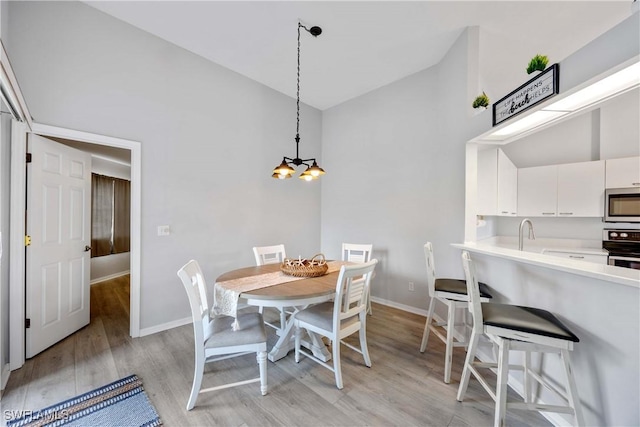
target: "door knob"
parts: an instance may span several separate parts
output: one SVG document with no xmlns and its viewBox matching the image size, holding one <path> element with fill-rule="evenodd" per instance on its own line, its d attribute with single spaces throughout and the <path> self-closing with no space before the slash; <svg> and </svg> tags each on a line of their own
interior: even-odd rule
<svg viewBox="0 0 640 427">
<path fill-rule="evenodd" d="M 86 252 L 91 250 L 91 247 L 87 245 L 86 244 L 84 251 Z"/>
</svg>

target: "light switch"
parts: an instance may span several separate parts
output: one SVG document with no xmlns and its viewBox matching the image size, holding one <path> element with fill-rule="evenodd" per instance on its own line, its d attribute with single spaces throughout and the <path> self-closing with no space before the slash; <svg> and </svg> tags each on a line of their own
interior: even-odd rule
<svg viewBox="0 0 640 427">
<path fill-rule="evenodd" d="M 170 235 L 171 230 L 169 225 L 161 225 L 163 226 L 158 226 L 157 231 L 157 235 L 160 236 L 166 236 Z"/>
</svg>

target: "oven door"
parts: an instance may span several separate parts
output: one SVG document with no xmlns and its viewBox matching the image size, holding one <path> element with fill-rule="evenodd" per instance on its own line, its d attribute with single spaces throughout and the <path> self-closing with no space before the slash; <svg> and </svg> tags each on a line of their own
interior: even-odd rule
<svg viewBox="0 0 640 427">
<path fill-rule="evenodd" d="M 610 255 L 608 258 L 609 262 L 609 265 L 640 270 L 640 258 L 636 257 L 614 256 Z"/>
</svg>

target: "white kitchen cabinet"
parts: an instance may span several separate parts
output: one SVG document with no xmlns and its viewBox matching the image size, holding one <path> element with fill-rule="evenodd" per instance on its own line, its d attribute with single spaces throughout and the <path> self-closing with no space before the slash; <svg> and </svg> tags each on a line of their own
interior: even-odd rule
<svg viewBox="0 0 640 427">
<path fill-rule="evenodd" d="M 498 156 L 497 191 L 497 211 L 498 215 L 511 216 L 517 216 L 517 169 L 515 165 L 506 155 L 502 150 L 498 149 L 497 152 Z"/>
<path fill-rule="evenodd" d="M 477 215 L 485 215 L 515 216 L 517 207 L 517 168 L 505 154 L 501 149 L 495 148 L 478 151 L 478 198 Z"/>
<path fill-rule="evenodd" d="M 517 208 L 518 216 L 530 216 L 534 217 L 543 216 L 557 216 L 557 165 L 546 166 L 523 168 L 517 170 Z"/>
<path fill-rule="evenodd" d="M 604 197 L 605 161 L 593 161 L 558 165 L 557 213 L 559 217 L 602 217 L 604 214 Z"/>
<path fill-rule="evenodd" d="M 600 254 L 583 252 L 578 251 L 574 252 L 565 251 L 561 250 L 545 250 L 541 253 L 548 255 L 567 259 L 591 262 L 599 264 L 608 264 L 608 255 L 604 253 Z"/>
<path fill-rule="evenodd" d="M 605 184 L 606 188 L 621 188 L 640 187 L 640 157 L 629 157 L 627 158 L 622 158 L 606 160 L 606 177 Z"/>
<path fill-rule="evenodd" d="M 545 166 L 518 169 L 518 201 L 517 210 L 519 216 L 547 217 L 551 216 L 568 217 L 602 217 L 604 213 L 604 180 L 605 166 L 603 161 L 587 162 Z"/>
</svg>

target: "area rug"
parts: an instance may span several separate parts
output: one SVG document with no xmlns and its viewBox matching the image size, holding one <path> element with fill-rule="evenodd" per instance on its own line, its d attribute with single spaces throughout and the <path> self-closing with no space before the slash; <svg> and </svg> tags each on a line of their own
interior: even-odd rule
<svg viewBox="0 0 640 427">
<path fill-rule="evenodd" d="M 154 427 L 162 425 L 156 410 L 149 400 L 144 390 L 141 379 L 134 374 L 92 391 L 38 411 L 24 411 L 22 417 L 7 422 L 7 427 L 64 426 L 136 426 Z"/>
</svg>

